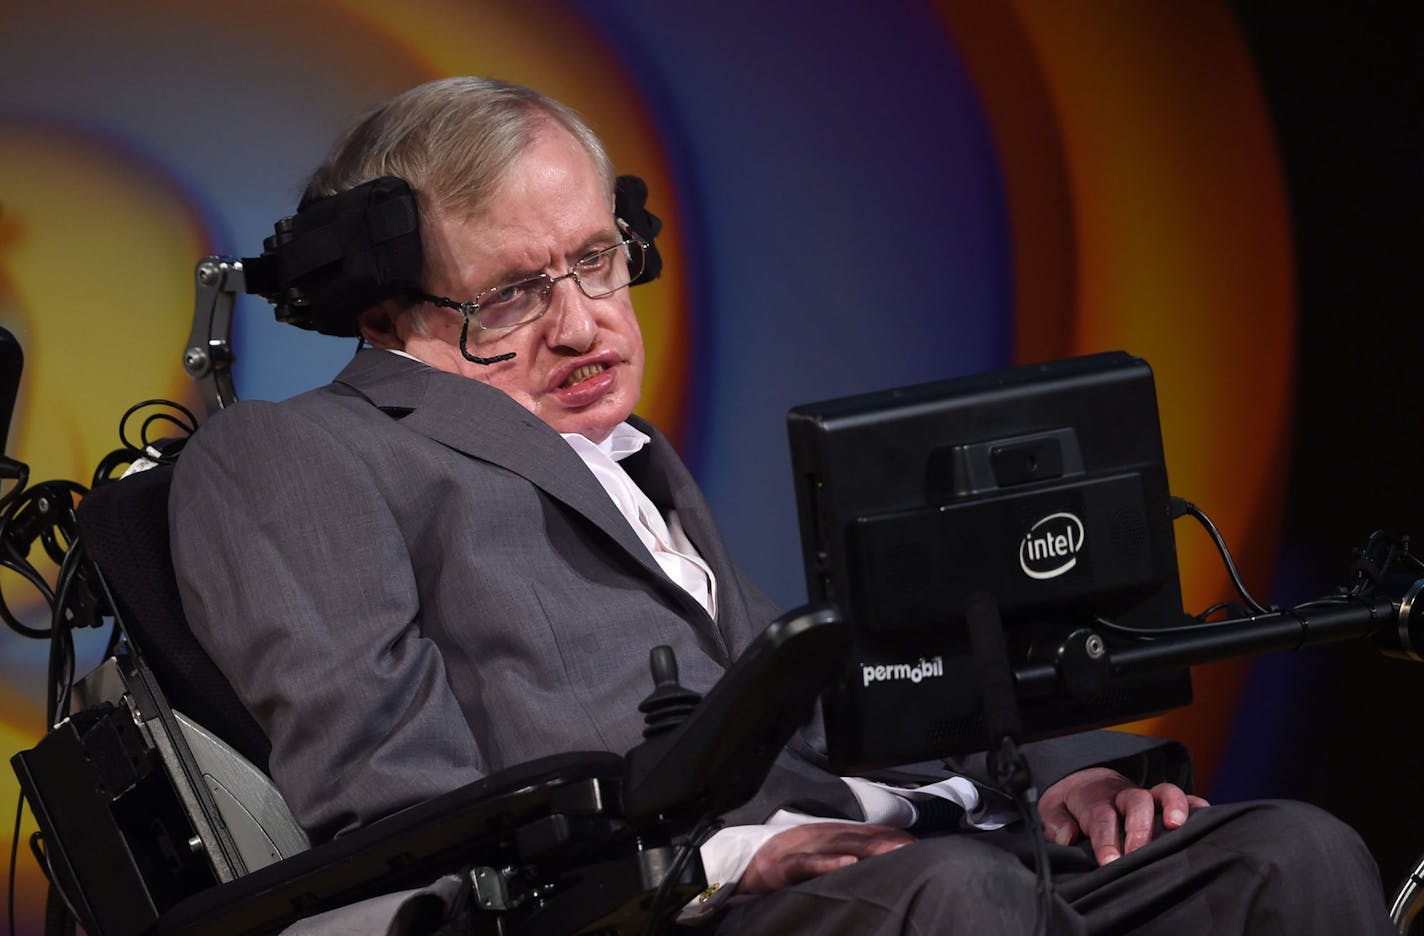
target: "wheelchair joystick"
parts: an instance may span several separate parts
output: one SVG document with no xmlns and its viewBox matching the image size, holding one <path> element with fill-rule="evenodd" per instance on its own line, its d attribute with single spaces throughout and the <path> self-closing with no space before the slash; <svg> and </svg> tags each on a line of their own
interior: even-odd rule
<svg viewBox="0 0 1424 936">
<path fill-rule="evenodd" d="M 638 705 L 638 710 L 644 714 L 645 724 L 643 735 L 645 739 L 651 739 L 665 734 L 677 728 L 701 701 L 701 695 L 680 685 L 678 681 L 678 669 L 674 651 L 668 645 L 659 645 L 650 651 L 650 667 L 655 689 Z"/>
</svg>

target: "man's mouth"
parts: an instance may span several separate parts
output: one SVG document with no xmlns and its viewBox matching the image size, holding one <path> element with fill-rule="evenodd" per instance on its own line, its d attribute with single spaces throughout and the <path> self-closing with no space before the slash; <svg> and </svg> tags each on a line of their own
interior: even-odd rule
<svg viewBox="0 0 1424 936">
<path fill-rule="evenodd" d="M 573 371 L 561 386 L 561 389 L 568 389 L 603 372 L 608 365 L 598 363 L 592 363 L 580 367 Z"/>
</svg>

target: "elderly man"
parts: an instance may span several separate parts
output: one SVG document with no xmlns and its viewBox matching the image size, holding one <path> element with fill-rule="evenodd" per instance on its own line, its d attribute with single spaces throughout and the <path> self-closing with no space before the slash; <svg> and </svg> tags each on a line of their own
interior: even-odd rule
<svg viewBox="0 0 1424 936">
<path fill-rule="evenodd" d="M 373 111 L 351 130 L 311 181 L 308 199 L 335 194 L 382 175 L 406 179 L 418 198 L 424 259 L 422 288 L 371 304 L 355 323 L 370 345 L 328 386 L 279 404 L 245 402 L 215 417 L 191 442 L 178 465 L 172 503 L 174 556 L 193 629 L 271 739 L 274 778 L 314 839 L 329 837 L 512 764 L 562 750 L 627 750 L 639 741 L 648 647 L 671 644 L 688 687 L 704 692 L 777 611 L 730 560 L 695 481 L 657 430 L 631 415 L 640 397 L 645 351 L 627 287 L 643 265 L 643 241 L 613 214 L 613 168 L 599 140 L 570 110 L 528 89 L 471 77 L 424 84 Z M 1388 932 L 1374 866 L 1353 832 L 1308 807 L 1286 804 L 1211 807 L 1160 776 L 1122 774 L 1165 759 L 1120 736 L 1091 735 L 1040 750 L 1041 812 L 1060 884 L 1051 921 L 1058 932 L 1142 930 Z M 975 926 L 1010 932 L 1030 930 L 1038 911 L 1022 833 L 998 827 L 995 793 L 967 783 L 965 831 L 918 841 L 905 830 L 863 822 L 863 804 L 845 784 L 788 750 L 755 800 L 703 848 L 714 897 L 687 916 L 731 904 L 702 923 L 730 932 L 939 932 Z"/>
</svg>

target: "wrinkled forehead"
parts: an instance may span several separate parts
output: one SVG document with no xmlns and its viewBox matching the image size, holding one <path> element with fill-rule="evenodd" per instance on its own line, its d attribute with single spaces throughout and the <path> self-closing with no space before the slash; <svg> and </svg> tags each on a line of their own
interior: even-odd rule
<svg viewBox="0 0 1424 936">
<path fill-rule="evenodd" d="M 491 191 L 475 207 L 438 209 L 423 221 L 428 277 L 449 286 L 467 289 L 549 270 L 560 271 L 590 251 L 617 242 L 618 236 L 611 200 L 596 164 L 572 136 L 551 134 L 530 144 L 507 168 Z"/>
<path fill-rule="evenodd" d="M 511 138 L 503 148 L 486 148 L 483 157 L 458 166 L 444 165 L 439 172 L 432 172 L 418 188 L 422 211 L 437 216 L 468 216 L 483 211 L 512 185 L 522 184 L 528 174 L 529 164 L 541 165 L 556 163 L 564 167 L 575 165 L 587 172 L 607 210 L 611 212 L 615 203 L 616 179 L 611 161 L 596 138 L 585 139 L 550 117 L 528 125 L 516 141 Z"/>
</svg>

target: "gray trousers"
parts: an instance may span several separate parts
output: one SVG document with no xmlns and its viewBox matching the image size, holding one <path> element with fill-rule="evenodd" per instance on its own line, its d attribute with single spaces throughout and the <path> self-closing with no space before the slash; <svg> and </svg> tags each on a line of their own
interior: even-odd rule
<svg viewBox="0 0 1424 936">
<path fill-rule="evenodd" d="M 1149 845 L 1099 869 L 1086 848 L 1048 846 L 1055 888 L 1050 934 L 1351 934 L 1392 933 L 1375 862 L 1353 830 L 1328 814 L 1304 803 L 1265 801 L 1197 809 L 1181 829 L 1159 834 Z M 963 833 L 927 839 L 778 892 L 734 905 L 714 925 L 718 934 L 1021 934 L 1032 934 L 1038 910 L 1030 847 L 1021 830 L 989 833 Z"/>
</svg>

